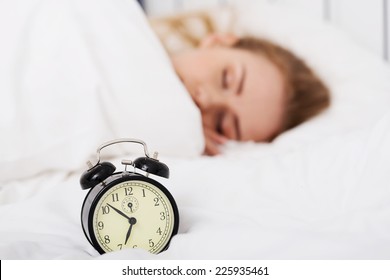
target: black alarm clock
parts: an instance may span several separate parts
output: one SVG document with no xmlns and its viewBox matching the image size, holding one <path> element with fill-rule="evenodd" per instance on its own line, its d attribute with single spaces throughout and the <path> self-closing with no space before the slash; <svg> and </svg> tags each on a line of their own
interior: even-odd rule
<svg viewBox="0 0 390 280">
<path fill-rule="evenodd" d="M 83 203 L 81 213 L 81 224 L 86 237 L 90 243 L 100 254 L 130 248 L 142 248 L 152 253 L 160 253 L 168 248 L 171 238 L 177 233 L 179 224 L 179 214 L 176 202 L 170 192 L 159 182 L 150 178 L 148 174 L 169 178 L 169 167 L 158 160 L 155 152 L 152 158 L 148 152 L 145 142 L 137 139 L 126 138 L 114 140 L 103 144 L 97 149 L 97 162 L 94 166 L 91 162 L 87 163 L 89 168 L 80 178 L 81 189 L 90 189 Z M 115 173 L 116 168 L 111 162 L 100 162 L 100 153 L 102 149 L 111 145 L 125 142 L 143 145 L 145 157 L 138 158 L 133 161 L 125 159 L 120 162 L 124 165 L 124 170 Z"/>
</svg>

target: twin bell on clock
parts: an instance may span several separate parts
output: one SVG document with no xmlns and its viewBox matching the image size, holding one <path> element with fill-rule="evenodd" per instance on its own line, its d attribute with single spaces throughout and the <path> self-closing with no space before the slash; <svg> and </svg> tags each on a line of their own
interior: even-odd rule
<svg viewBox="0 0 390 280">
<path fill-rule="evenodd" d="M 175 200 L 169 191 L 159 182 L 149 177 L 149 174 L 169 178 L 169 167 L 158 160 L 156 152 L 152 158 L 147 149 L 146 143 L 140 140 L 131 138 L 125 138 L 106 142 L 97 148 L 97 161 L 95 165 L 88 163 L 89 169 L 83 173 L 80 179 L 81 189 L 90 189 L 83 203 L 81 213 L 81 222 L 84 233 L 89 242 L 100 254 L 130 248 L 141 248 L 156 254 L 167 249 L 171 239 L 178 232 L 179 220 L 179 213 Z M 100 153 L 105 147 L 121 143 L 139 144 L 143 146 L 145 156 L 132 161 L 127 159 L 121 160 L 125 170 L 115 172 L 117 168 L 110 162 L 100 162 Z"/>
</svg>

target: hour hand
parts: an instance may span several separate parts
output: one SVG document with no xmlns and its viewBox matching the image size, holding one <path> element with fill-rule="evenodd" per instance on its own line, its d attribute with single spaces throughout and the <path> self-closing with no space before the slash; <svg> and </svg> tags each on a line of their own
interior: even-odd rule
<svg viewBox="0 0 390 280">
<path fill-rule="evenodd" d="M 119 214 L 126 218 L 126 219 L 130 220 L 130 217 L 129 217 L 121 211 L 114 207 L 108 203 L 106 204 Z"/>
</svg>

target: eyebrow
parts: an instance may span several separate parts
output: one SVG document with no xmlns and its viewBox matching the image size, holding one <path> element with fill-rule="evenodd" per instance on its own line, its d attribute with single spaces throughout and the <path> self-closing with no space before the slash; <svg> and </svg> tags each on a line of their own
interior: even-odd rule
<svg viewBox="0 0 390 280">
<path fill-rule="evenodd" d="M 246 69 L 244 65 L 242 65 L 242 72 L 241 79 L 239 83 L 238 90 L 237 88 L 237 93 L 238 95 L 242 94 L 242 92 L 243 88 L 246 75 Z"/>
</svg>

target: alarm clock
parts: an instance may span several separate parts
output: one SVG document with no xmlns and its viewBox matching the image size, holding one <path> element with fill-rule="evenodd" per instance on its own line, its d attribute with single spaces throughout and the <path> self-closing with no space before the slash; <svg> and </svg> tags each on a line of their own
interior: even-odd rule
<svg viewBox="0 0 390 280">
<path fill-rule="evenodd" d="M 122 250 L 126 248 L 141 248 L 156 254 L 168 249 L 171 238 L 177 233 L 179 224 L 179 214 L 176 202 L 170 192 L 159 182 L 149 177 L 151 174 L 165 178 L 169 178 L 169 167 L 158 160 L 156 152 L 151 158 L 145 142 L 137 139 L 125 138 L 106 142 L 97 148 L 97 162 L 94 166 L 91 162 L 87 162 L 89 169 L 83 173 L 80 179 L 81 189 L 90 189 L 83 203 L 81 213 L 81 222 L 84 233 L 91 245 L 101 254 L 114 251 Z M 124 159 L 120 162 L 124 165 L 123 171 L 115 172 L 116 168 L 111 162 L 100 162 L 100 153 L 104 148 L 119 143 L 130 143 L 139 144 L 143 146 L 145 156 L 132 160 Z"/>
</svg>

